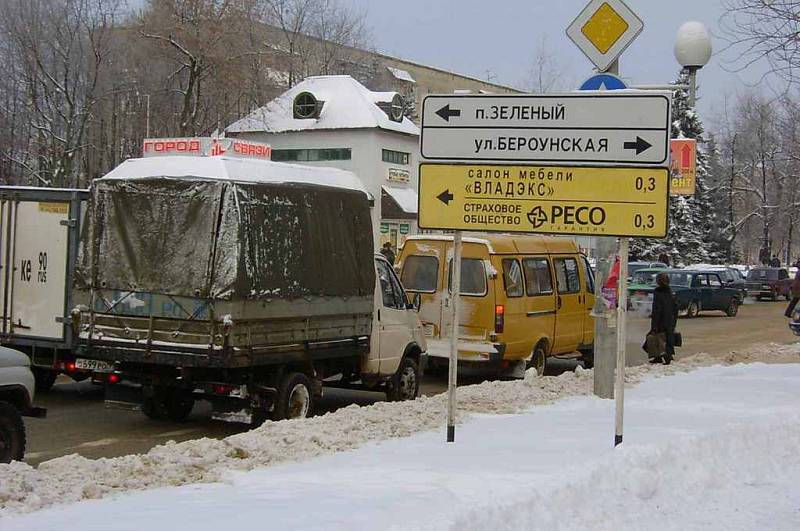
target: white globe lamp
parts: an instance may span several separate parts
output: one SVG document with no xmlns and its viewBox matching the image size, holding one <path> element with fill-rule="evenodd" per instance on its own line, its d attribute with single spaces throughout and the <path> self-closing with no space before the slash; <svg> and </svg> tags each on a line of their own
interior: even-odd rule
<svg viewBox="0 0 800 531">
<path fill-rule="evenodd" d="M 674 53 L 677 60 L 688 72 L 690 85 L 689 92 L 689 105 L 694 107 L 696 88 L 696 72 L 708 63 L 712 54 L 712 46 L 710 34 L 703 23 L 696 21 L 690 21 L 681 25 L 678 30 L 674 47 Z"/>
</svg>

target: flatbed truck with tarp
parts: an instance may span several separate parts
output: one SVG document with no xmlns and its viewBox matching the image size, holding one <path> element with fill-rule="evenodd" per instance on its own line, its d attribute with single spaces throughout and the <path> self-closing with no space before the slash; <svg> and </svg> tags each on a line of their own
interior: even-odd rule
<svg viewBox="0 0 800 531">
<path fill-rule="evenodd" d="M 88 201 L 86 237 L 82 240 L 75 269 L 72 321 L 78 356 L 107 364 L 119 379 L 142 386 L 142 410 L 148 417 L 184 420 L 198 399 L 211 401 L 216 418 L 254 423 L 307 416 L 326 386 L 385 391 L 390 400 L 412 399 L 417 395 L 425 342 L 422 326 L 390 264 L 374 253 L 371 199 L 354 173 L 330 168 L 310 168 L 237 155 L 205 156 L 181 155 L 129 159 L 92 184 Z M 120 386 L 109 386 L 106 397 L 115 402 L 113 390 Z"/>
</svg>

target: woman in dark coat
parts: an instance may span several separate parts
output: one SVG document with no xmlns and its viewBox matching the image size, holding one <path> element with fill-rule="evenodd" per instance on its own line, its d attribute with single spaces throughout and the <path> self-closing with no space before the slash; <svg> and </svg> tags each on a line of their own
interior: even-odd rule
<svg viewBox="0 0 800 531">
<path fill-rule="evenodd" d="M 678 310 L 673 293 L 670 287 L 670 281 L 669 276 L 665 273 L 659 273 L 656 278 L 657 287 L 654 291 L 653 305 L 651 316 L 651 333 L 656 334 L 665 334 L 666 344 L 664 353 L 660 356 L 656 356 L 650 361 L 654 363 L 662 362 L 668 365 L 674 357 L 674 335 L 677 319 Z"/>
</svg>

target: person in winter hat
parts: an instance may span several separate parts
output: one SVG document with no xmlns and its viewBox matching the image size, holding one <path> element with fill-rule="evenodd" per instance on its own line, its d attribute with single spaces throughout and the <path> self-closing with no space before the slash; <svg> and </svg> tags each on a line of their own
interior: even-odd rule
<svg viewBox="0 0 800 531">
<path fill-rule="evenodd" d="M 674 346 L 674 336 L 678 312 L 677 305 L 672 291 L 670 285 L 670 277 L 665 273 L 659 273 L 656 278 L 657 287 L 654 291 L 653 305 L 651 316 L 651 327 L 650 334 L 656 335 L 663 334 L 665 339 L 664 350 L 660 357 L 657 353 L 650 362 L 654 363 L 662 362 L 665 364 L 670 364 L 675 355 Z"/>
<path fill-rule="evenodd" d="M 391 242 L 385 242 L 380 252 L 387 260 L 390 264 L 394 265 L 396 257 L 394 251 L 393 251 Z"/>
</svg>

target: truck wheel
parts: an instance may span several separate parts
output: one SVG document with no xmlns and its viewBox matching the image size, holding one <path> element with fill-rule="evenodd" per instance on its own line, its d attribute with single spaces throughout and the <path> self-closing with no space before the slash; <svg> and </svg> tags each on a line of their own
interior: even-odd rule
<svg viewBox="0 0 800 531">
<path fill-rule="evenodd" d="M 305 418 L 311 415 L 313 404 L 313 390 L 311 382 L 305 374 L 299 373 L 289 373 L 282 381 L 279 387 L 277 396 L 271 416 L 272 420 L 279 420 Z"/>
<path fill-rule="evenodd" d="M 58 372 L 54 370 L 37 367 L 33 367 L 32 370 L 35 380 L 35 388 L 37 392 L 45 392 L 50 390 L 53 386 L 58 375 Z"/>
<path fill-rule="evenodd" d="M 185 422 L 194 407 L 195 401 L 191 394 L 181 389 L 172 389 L 167 395 L 164 405 L 167 418 L 174 422 Z"/>
<path fill-rule="evenodd" d="M 386 391 L 386 396 L 388 401 L 401 401 L 412 400 L 417 397 L 419 390 L 420 377 L 418 364 L 412 359 L 404 356 L 395 374 L 392 378 Z"/>
<path fill-rule="evenodd" d="M 164 402 L 159 398 L 154 396 L 145 398 L 142 403 L 141 408 L 142 413 L 151 420 L 163 420 L 168 416 Z"/>
<path fill-rule="evenodd" d="M 6 402 L 0 402 L 0 463 L 8 463 L 14 460 L 22 460 L 24 456 L 26 441 L 25 427 L 20 414 L 15 407 Z"/>
</svg>

